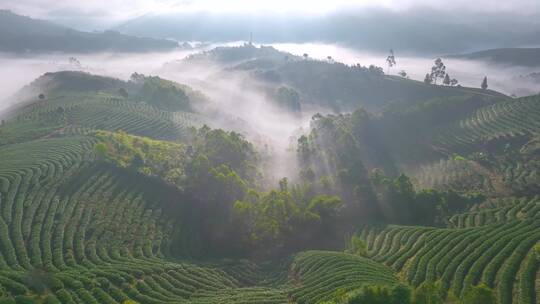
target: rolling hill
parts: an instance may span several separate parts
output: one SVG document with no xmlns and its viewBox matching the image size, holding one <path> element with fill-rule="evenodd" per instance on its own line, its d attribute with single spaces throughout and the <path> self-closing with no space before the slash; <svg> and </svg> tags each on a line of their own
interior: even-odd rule
<svg viewBox="0 0 540 304">
<path fill-rule="evenodd" d="M 293 149 L 299 163 L 299 180 L 281 179 L 277 188 L 264 184 L 265 152 L 235 131 L 209 128 L 221 113 L 206 113 L 201 105 L 214 102 L 202 92 L 162 78 L 134 73 L 128 81 L 79 72 L 47 73 L 28 85 L 19 96 L 23 100 L 5 114 L 0 130 L 0 303 L 215 303 L 356 303 L 372 296 L 385 303 L 396 297 L 405 303 L 417 303 L 423 296 L 464 299 L 478 287 L 485 288 L 502 304 L 538 302 L 540 222 L 537 173 L 539 96 L 513 99 L 493 91 L 430 85 L 383 75 L 378 70 L 290 57 L 270 48 L 244 47 L 240 49 L 222 49 L 192 57 L 179 64 L 214 61 L 223 65 L 223 70 L 244 71 L 271 90 L 284 86 L 301 94 L 301 106 L 327 106 L 344 112 L 313 116 L 309 130 L 300 135 Z M 337 90 L 316 91 L 325 81 Z M 431 286 L 441 289 L 429 294 Z"/>
<path fill-rule="evenodd" d="M 466 95 L 485 96 L 503 99 L 508 97 L 503 94 L 493 91 L 462 87 L 436 86 L 396 76 L 389 76 L 384 74 L 382 68 L 374 66 L 347 65 L 338 62 L 317 60 L 293 55 L 288 53 L 279 51 L 270 46 L 257 47 L 249 44 L 236 47 L 219 47 L 205 52 L 192 55 L 183 60 L 168 63 L 166 67 L 174 71 L 192 68 L 217 65 L 223 69 L 222 74 L 226 76 L 227 72 L 235 72 L 246 73 L 250 79 L 259 80 L 265 88 L 269 96 L 277 96 L 282 88 L 291 89 L 297 94 L 300 108 L 321 107 L 337 112 L 343 112 L 352 111 L 360 107 L 376 112 L 395 104 L 409 104 L 436 98 L 446 98 Z"/>
</svg>

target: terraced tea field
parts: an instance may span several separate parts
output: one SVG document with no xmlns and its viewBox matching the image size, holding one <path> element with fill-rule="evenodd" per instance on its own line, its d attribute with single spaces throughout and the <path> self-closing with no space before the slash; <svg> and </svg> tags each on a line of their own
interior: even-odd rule
<svg viewBox="0 0 540 304">
<path fill-rule="evenodd" d="M 228 208 L 216 218 L 201 216 L 201 209 L 219 208 L 195 196 L 201 188 L 205 200 L 246 191 L 246 198 L 258 184 L 248 184 L 223 159 L 229 157 L 237 168 L 252 167 L 250 145 L 239 133 L 209 132 L 210 128 L 193 129 L 211 120 L 200 113 L 178 110 L 179 104 L 159 103 L 131 97 L 126 90 L 108 87 L 101 90 L 57 90 L 34 102 L 11 111 L 0 127 L 0 303 L 164 303 L 312 304 L 336 301 L 366 286 L 393 287 L 403 283 L 418 288 L 423 282 L 441 282 L 444 289 L 460 298 L 473 286 L 483 283 L 493 289 L 500 304 L 530 304 L 538 302 L 540 289 L 539 245 L 540 239 L 540 199 L 533 194 L 538 190 L 536 136 L 540 135 L 540 99 L 534 97 L 498 102 L 479 109 L 439 132 L 432 146 L 448 153 L 442 160 L 416 168 L 415 179 L 417 188 L 451 189 L 468 193 L 478 191 L 491 195 L 488 199 L 460 214 L 444 215 L 449 228 L 367 225 L 359 220 L 338 233 L 353 233 L 359 226 L 368 251 L 367 256 L 345 253 L 332 244 L 334 251 L 300 249 L 266 262 L 264 253 L 255 251 L 251 260 L 211 256 L 201 243 L 214 237 L 201 227 L 236 211 Z M 284 245 L 272 238 L 285 230 L 317 228 L 322 233 L 332 226 L 333 204 L 342 204 L 339 198 L 321 195 L 297 205 L 287 205 L 293 196 L 308 190 L 296 185 L 287 193 L 287 180 L 280 180 L 280 190 L 262 196 L 275 203 L 258 212 L 274 212 L 264 224 L 271 232 L 268 242 L 277 247 Z M 493 147 L 498 154 L 489 159 L 466 158 L 462 155 Z M 337 115 L 335 127 L 352 131 L 350 116 Z M 279 225 L 291 212 L 301 224 Z M 169 82 L 164 82 L 164 92 L 184 92 Z M 245 169 L 246 175 L 259 182 L 259 172 Z M 133 88 L 138 84 L 108 79 L 114 83 Z M 353 195 L 344 197 L 354 202 L 361 183 L 354 188 Z M 222 190 L 216 194 L 204 188 L 207 184 Z M 503 189 L 516 196 L 496 196 Z M 203 187 L 194 187 L 190 180 L 202 181 Z M 320 183 L 328 186 L 331 178 L 324 176 Z M 240 220 L 235 228 L 242 229 L 246 222 Z M 153 96 L 152 88 L 146 87 L 148 96 Z M 169 105 L 174 111 L 162 110 Z M 217 165 L 210 167 L 211 158 Z M 375 200 L 380 192 L 369 198 Z"/>
<path fill-rule="evenodd" d="M 396 271 L 402 277 L 415 286 L 427 281 L 441 281 L 445 289 L 459 296 L 464 294 L 466 287 L 483 283 L 495 289 L 499 303 L 536 303 L 537 282 L 540 278 L 539 267 L 534 246 L 540 242 L 540 223 L 538 211 L 540 207 L 538 199 L 531 200 L 518 200 L 503 207 L 485 210 L 453 217 L 450 223 L 460 228 L 443 229 L 423 227 L 390 226 L 381 230 L 374 228 L 364 230 L 363 235 L 368 244 L 370 255 L 375 261 L 382 262 Z"/>
</svg>

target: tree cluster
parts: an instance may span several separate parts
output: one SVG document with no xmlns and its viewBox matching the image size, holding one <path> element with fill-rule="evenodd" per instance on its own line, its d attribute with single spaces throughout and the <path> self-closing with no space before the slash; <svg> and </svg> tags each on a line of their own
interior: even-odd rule
<svg viewBox="0 0 540 304">
<path fill-rule="evenodd" d="M 459 83 L 457 79 L 450 77 L 446 70 L 446 66 L 443 62 L 441 58 L 437 58 L 435 61 L 430 73 L 427 73 L 424 79 L 424 83 L 429 84 L 433 84 L 437 85 L 438 80 L 442 78 L 442 84 L 448 86 L 455 86 Z"/>
<path fill-rule="evenodd" d="M 493 304 L 497 303 L 493 290 L 483 284 L 468 287 L 461 299 L 456 296 L 452 293 L 445 292 L 441 282 L 434 282 L 426 281 L 415 289 L 405 285 L 399 284 L 394 286 L 378 285 L 366 285 L 358 289 L 348 292 L 341 290 L 337 291 L 334 300 L 323 302 L 325 304 L 446 304 Z"/>
</svg>

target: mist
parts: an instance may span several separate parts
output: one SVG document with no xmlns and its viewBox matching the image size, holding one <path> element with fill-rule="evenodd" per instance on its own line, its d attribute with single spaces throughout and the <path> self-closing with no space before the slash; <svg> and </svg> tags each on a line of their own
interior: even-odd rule
<svg viewBox="0 0 540 304">
<path fill-rule="evenodd" d="M 441 54 L 444 63 L 450 76 L 457 79 L 462 86 L 479 88 L 484 77 L 488 76 L 489 89 L 509 95 L 514 95 L 518 97 L 533 95 L 540 93 L 540 83 L 528 82 L 517 77 L 540 72 L 539 67 L 520 67 L 496 65 L 489 62 L 446 58 Z M 363 51 L 337 44 L 309 43 L 303 44 L 286 43 L 282 44 L 270 44 L 277 49 L 301 56 L 305 52 L 312 58 L 325 61 L 329 55 L 336 61 L 351 65 L 360 64 L 364 66 L 374 65 L 382 67 L 387 73 L 386 60 L 388 53 Z M 396 75 L 403 69 L 411 79 L 421 81 L 430 71 L 434 61 L 438 56 L 420 56 L 400 55 L 399 50 L 394 49 L 397 64 L 390 69 L 390 75 Z"/>
<path fill-rule="evenodd" d="M 182 59 L 191 54 L 218 46 L 214 44 L 200 49 L 156 53 L 134 54 L 111 53 L 93 54 L 58 54 L 29 57 L 0 56 L 0 101 L 0 111 L 17 102 L 12 96 L 22 87 L 46 72 L 52 72 L 64 70 L 77 70 L 127 80 L 133 72 L 160 77 L 188 85 L 204 93 L 211 100 L 210 109 L 201 109 L 201 112 L 213 112 L 212 120 L 207 122 L 210 126 L 240 132 L 255 145 L 267 161 L 266 165 L 267 179 L 272 182 L 282 177 L 295 178 L 296 166 L 295 145 L 298 134 L 305 133 L 309 128 L 309 122 L 313 114 L 331 112 L 326 109 L 312 109 L 304 108 L 301 115 L 292 115 L 277 107 L 265 91 L 264 84 L 258 82 L 243 72 L 234 71 L 214 64 L 188 65 L 183 63 Z M 539 71 L 531 68 L 514 68 L 494 66 L 484 62 L 449 59 L 444 59 L 449 74 L 458 80 L 462 86 L 479 87 L 484 76 L 488 77 L 490 89 L 507 94 L 523 95 L 536 94 L 540 91 L 540 84 L 527 83 L 516 77 Z M 361 51 L 335 44 L 309 43 L 307 44 L 271 44 L 277 49 L 299 55 L 307 53 L 311 59 L 326 60 L 329 55 L 335 60 L 346 64 L 377 65 L 386 69 L 385 61 L 387 53 Z M 397 65 L 390 70 L 390 74 L 395 75 L 402 70 L 406 71 L 411 79 L 422 81 L 426 73 L 430 70 L 435 58 L 403 56 L 396 50 Z M 79 63 L 70 62 L 69 57 L 77 58 Z M 229 45 L 241 44 L 237 42 L 224 44 Z"/>
<path fill-rule="evenodd" d="M 264 84 L 255 81 L 248 75 L 242 72 L 228 70 L 223 66 L 211 64 L 184 64 L 180 61 L 167 63 L 158 72 L 159 76 L 182 83 L 202 92 L 211 99 L 212 103 L 200 112 L 213 113 L 209 126 L 213 127 L 222 128 L 239 132 L 255 145 L 263 158 L 267 184 L 275 184 L 279 178 L 286 177 L 294 180 L 296 176 L 296 154 L 295 149 L 296 135 L 309 127 L 309 121 L 315 110 L 306 110 L 299 116 L 291 114 L 275 105 L 276 103 L 265 92 Z"/>
<path fill-rule="evenodd" d="M 296 173 L 295 134 L 301 133 L 300 129 L 309 127 L 309 121 L 315 110 L 305 110 L 301 116 L 294 116 L 279 108 L 264 91 L 263 85 L 253 80 L 247 75 L 240 72 L 226 71 L 224 66 L 210 64 L 198 65 L 183 65 L 181 60 L 191 54 L 218 46 L 218 45 L 209 45 L 201 49 L 163 53 L 133 54 L 106 53 L 93 55 L 83 54 L 67 54 L 45 55 L 29 58 L 3 56 L 0 61 L 5 68 L 0 71 L 0 112 L 20 101 L 13 97 L 19 90 L 46 72 L 53 72 L 65 70 L 75 70 L 127 80 L 135 72 L 159 77 L 187 85 L 209 97 L 212 102 L 199 112 L 212 113 L 210 121 L 205 121 L 209 126 L 239 132 L 254 144 L 263 157 L 267 184 L 273 184 L 283 177 L 294 179 Z M 76 58 L 78 63 L 69 62 L 71 57 Z M 234 45 L 240 42 L 234 42 L 220 45 Z M 317 112 L 325 112 L 319 108 Z"/>
</svg>

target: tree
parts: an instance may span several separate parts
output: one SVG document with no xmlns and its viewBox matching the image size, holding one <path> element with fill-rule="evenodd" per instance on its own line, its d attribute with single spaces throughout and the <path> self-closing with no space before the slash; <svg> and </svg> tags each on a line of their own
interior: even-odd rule
<svg viewBox="0 0 540 304">
<path fill-rule="evenodd" d="M 398 75 L 402 77 L 403 78 L 404 78 L 408 79 L 409 77 L 406 71 L 402 70 L 399 72 L 398 71 Z"/>
<path fill-rule="evenodd" d="M 332 57 L 333 56 L 327 56 L 327 59 L 329 63 L 333 63 L 334 61 Z"/>
<path fill-rule="evenodd" d="M 442 61 L 442 59 L 441 58 L 437 58 L 434 63 L 434 65 L 431 70 L 431 74 L 430 75 L 435 84 L 437 84 L 437 79 L 440 78 L 444 78 L 446 74 L 446 67 Z"/>
<path fill-rule="evenodd" d="M 414 304 L 444 304 L 444 293 L 442 288 L 442 284 L 439 282 L 436 283 L 432 282 L 424 282 L 415 290 L 414 295 Z"/>
<path fill-rule="evenodd" d="M 45 99 L 45 95 L 42 93 L 41 92 L 38 96 L 39 99 L 41 100 Z"/>
<path fill-rule="evenodd" d="M 451 80 L 449 75 L 448 72 L 445 76 L 444 81 L 443 79 L 443 84 L 449 86 L 451 84 Z"/>
<path fill-rule="evenodd" d="M 108 149 L 106 144 L 104 143 L 97 143 L 94 147 L 94 151 L 99 159 L 100 159 L 104 160 L 107 156 Z"/>
<path fill-rule="evenodd" d="M 387 74 L 391 73 L 390 72 L 390 68 L 396 65 L 396 62 L 394 52 L 392 49 L 390 49 L 389 54 L 386 60 L 388 66 L 388 70 Z"/>
<path fill-rule="evenodd" d="M 126 98 L 126 100 L 129 96 L 128 92 L 125 90 L 127 89 L 121 88 L 118 90 L 118 94 L 124 98 Z"/>
<path fill-rule="evenodd" d="M 68 60 L 70 65 L 71 65 L 75 66 L 80 67 L 81 65 L 80 61 L 76 58 L 74 57 L 70 57 Z"/>
<path fill-rule="evenodd" d="M 496 300 L 493 291 L 488 287 L 484 284 L 479 284 L 481 285 L 471 287 L 466 291 L 463 300 L 463 304 L 495 304 Z"/>
<path fill-rule="evenodd" d="M 281 86 L 276 93 L 276 100 L 280 106 L 295 113 L 299 113 L 301 111 L 301 107 L 300 96 L 298 92 L 292 88 Z"/>
<path fill-rule="evenodd" d="M 369 73 L 373 75 L 380 76 L 384 75 L 383 69 L 380 67 L 374 65 L 370 65 L 368 68 Z"/>
<path fill-rule="evenodd" d="M 348 297 L 340 297 L 345 299 L 344 301 L 340 301 L 337 303 L 356 304 L 411 304 L 410 298 L 411 290 L 407 286 L 399 284 L 392 288 L 387 286 L 373 285 L 366 285 L 358 289 L 351 292 Z"/>
<path fill-rule="evenodd" d="M 367 256 L 367 244 L 359 237 L 355 235 L 353 235 L 349 241 L 347 245 L 347 250 L 346 248 L 345 252 L 365 257 Z"/>
<path fill-rule="evenodd" d="M 304 53 L 303 56 L 305 60 L 307 60 L 309 56 L 307 53 Z"/>
<path fill-rule="evenodd" d="M 483 80 L 481 86 L 482 89 L 485 90 L 488 88 L 487 75 Z"/>
<path fill-rule="evenodd" d="M 390 304 L 410 304 L 411 302 L 411 294 L 412 294 L 411 290 L 408 286 L 401 284 L 397 284 L 392 290 L 391 295 Z"/>
<path fill-rule="evenodd" d="M 427 74 L 426 74 L 424 79 L 424 83 L 428 84 L 432 84 L 433 83 L 433 79 L 432 77 L 429 73 Z"/>
<path fill-rule="evenodd" d="M 450 80 L 450 85 L 452 86 L 456 86 L 458 84 L 458 80 L 454 78 Z"/>
<path fill-rule="evenodd" d="M 537 242 L 533 248 L 536 258 L 540 261 L 540 242 Z"/>
</svg>

